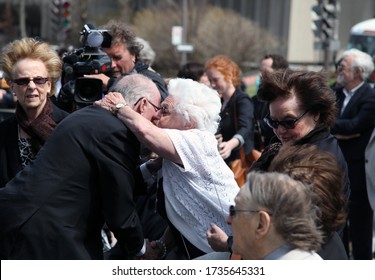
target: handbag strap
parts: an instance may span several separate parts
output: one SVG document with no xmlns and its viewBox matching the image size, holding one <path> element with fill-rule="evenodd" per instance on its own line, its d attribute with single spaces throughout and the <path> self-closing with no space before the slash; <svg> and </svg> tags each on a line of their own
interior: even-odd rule
<svg viewBox="0 0 375 280">
<path fill-rule="evenodd" d="M 234 122 L 236 133 L 238 129 L 238 123 L 236 103 L 237 103 L 237 97 L 236 93 L 234 93 L 235 97 L 236 97 L 234 101 L 234 111 L 233 109 L 234 115 Z M 245 163 L 245 151 L 243 145 L 240 149 L 240 158 L 242 163 Z"/>
</svg>

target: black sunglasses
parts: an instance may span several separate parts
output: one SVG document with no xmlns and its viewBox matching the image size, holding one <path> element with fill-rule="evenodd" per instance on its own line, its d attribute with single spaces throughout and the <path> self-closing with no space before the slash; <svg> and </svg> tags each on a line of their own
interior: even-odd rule
<svg viewBox="0 0 375 280">
<path fill-rule="evenodd" d="M 37 85 L 44 85 L 48 80 L 48 78 L 38 77 L 34 77 L 36 78 L 24 78 L 14 79 L 13 82 L 14 83 L 18 85 L 23 86 L 27 85 L 32 81 Z"/>
<path fill-rule="evenodd" d="M 294 129 L 295 127 L 296 122 L 298 122 L 308 111 L 308 110 L 298 117 L 294 119 L 278 121 L 274 120 L 270 118 L 270 114 L 266 114 L 268 115 L 263 119 L 267 124 L 270 127 L 274 129 L 277 129 L 279 126 L 280 125 L 287 129 Z"/>
<path fill-rule="evenodd" d="M 139 102 L 141 100 L 144 98 L 145 98 L 150 105 L 154 107 L 152 108 L 154 108 L 156 112 L 160 110 L 161 108 L 157 106 L 150 101 L 146 98 L 144 97 L 142 97 L 138 99 L 134 104 L 135 107 Z"/>
</svg>

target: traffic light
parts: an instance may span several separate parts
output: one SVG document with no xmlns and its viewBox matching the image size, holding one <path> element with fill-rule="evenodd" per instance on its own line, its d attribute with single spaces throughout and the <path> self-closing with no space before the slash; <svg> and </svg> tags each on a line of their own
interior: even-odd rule
<svg viewBox="0 0 375 280">
<path fill-rule="evenodd" d="M 71 12 L 72 8 L 71 5 L 71 1 L 59 0 L 54 0 L 50 2 L 51 4 L 51 29 L 57 41 L 62 42 L 67 41 L 71 27 Z"/>
<path fill-rule="evenodd" d="M 71 22 L 71 5 L 70 1 L 63 1 L 61 5 L 62 13 L 62 24 L 64 28 L 70 28 Z"/>
<path fill-rule="evenodd" d="M 338 15 L 339 9 L 339 4 L 335 1 L 331 0 L 329 1 L 323 0 L 319 0 L 317 4 L 312 6 L 311 10 L 312 20 L 312 28 L 315 37 L 322 40 L 337 39 Z"/>
</svg>

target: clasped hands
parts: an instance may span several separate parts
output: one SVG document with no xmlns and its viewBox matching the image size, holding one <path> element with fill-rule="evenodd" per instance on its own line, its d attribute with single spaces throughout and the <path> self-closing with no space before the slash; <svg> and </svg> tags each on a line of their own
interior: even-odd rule
<svg viewBox="0 0 375 280">
<path fill-rule="evenodd" d="M 112 112 L 115 112 L 116 106 L 116 104 L 121 103 L 126 103 L 121 93 L 117 92 L 109 92 L 100 100 L 94 102 L 94 105 L 99 106 Z"/>
</svg>

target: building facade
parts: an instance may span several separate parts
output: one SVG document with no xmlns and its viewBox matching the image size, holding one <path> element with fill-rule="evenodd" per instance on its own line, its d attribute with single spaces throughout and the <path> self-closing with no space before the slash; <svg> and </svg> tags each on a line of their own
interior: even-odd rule
<svg viewBox="0 0 375 280">
<path fill-rule="evenodd" d="M 278 52 L 287 57 L 291 63 L 316 63 L 321 61 L 322 57 L 321 51 L 314 49 L 314 39 L 311 27 L 311 7 L 318 1 L 314 0 L 193 0 L 128 0 L 129 6 L 135 10 L 154 6 L 163 1 L 168 4 L 173 3 L 177 6 L 181 6 L 183 1 L 188 1 L 189 5 L 205 3 L 231 9 L 254 22 L 261 27 L 268 30 L 281 42 Z M 96 22 L 97 18 L 106 14 L 115 13 L 122 7 L 120 0 L 72 0 L 68 1 L 58 0 L 0 0 L 0 9 L 4 12 L 0 16 L 0 47 L 13 39 L 21 37 L 22 27 L 19 20 L 24 16 L 25 20 L 24 32 L 27 36 L 40 37 L 55 44 L 62 42 L 70 37 L 78 38 L 80 30 L 85 23 Z M 374 17 L 375 11 L 375 5 L 373 0 L 339 0 L 341 8 L 339 15 L 339 38 L 341 50 L 345 48 L 348 39 L 351 26 L 360 21 Z M 70 23 L 65 27 L 57 18 L 54 8 L 58 2 L 71 2 L 68 10 Z M 22 14 L 22 5 L 25 5 L 24 14 Z"/>
</svg>

